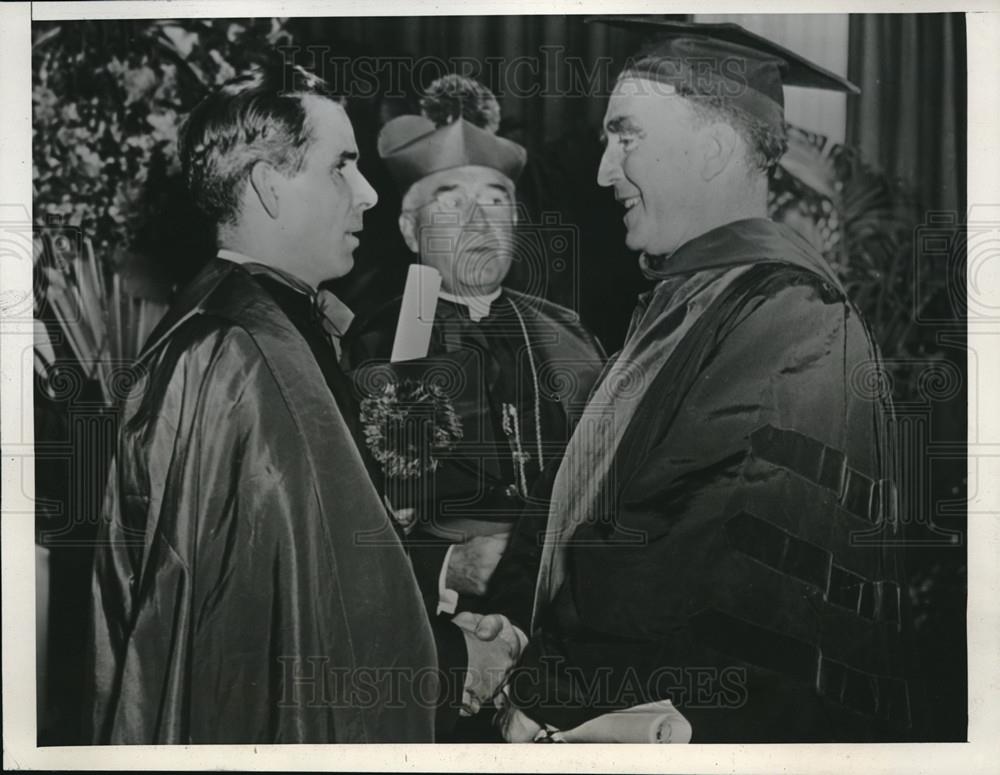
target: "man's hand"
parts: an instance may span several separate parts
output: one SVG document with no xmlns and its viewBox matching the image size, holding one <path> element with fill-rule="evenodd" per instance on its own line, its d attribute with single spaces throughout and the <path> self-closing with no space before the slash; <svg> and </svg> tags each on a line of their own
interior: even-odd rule
<svg viewBox="0 0 1000 775">
<path fill-rule="evenodd" d="M 446 576 L 446 587 L 462 594 L 480 596 L 485 594 L 489 580 L 508 545 L 509 533 L 495 535 L 475 536 L 463 543 L 457 544 L 452 549 Z"/>
<path fill-rule="evenodd" d="M 499 614 L 492 614 L 484 615 L 466 611 L 462 611 L 451 619 L 455 624 L 468 633 L 474 634 L 480 641 L 489 641 L 499 638 L 507 644 L 513 656 L 515 662 L 519 659 L 522 651 L 527 642 L 527 637 L 513 626 L 506 616 Z"/>
<path fill-rule="evenodd" d="M 463 694 L 463 714 L 472 715 L 497 694 L 520 655 L 521 643 L 512 625 L 504 616 L 496 614 L 485 616 L 468 612 L 461 612 L 452 621 L 464 632 L 468 656 L 468 666 Z"/>
<path fill-rule="evenodd" d="M 508 704 L 500 713 L 495 723 L 503 739 L 509 743 L 522 743 L 533 742 L 536 738 L 542 727 L 517 708 Z"/>
</svg>

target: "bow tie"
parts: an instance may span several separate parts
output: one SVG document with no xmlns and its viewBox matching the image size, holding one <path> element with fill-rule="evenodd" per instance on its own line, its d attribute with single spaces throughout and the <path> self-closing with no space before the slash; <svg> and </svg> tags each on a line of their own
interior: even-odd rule
<svg viewBox="0 0 1000 775">
<path fill-rule="evenodd" d="M 347 305 L 328 290 L 315 291 L 309 285 L 290 274 L 274 267 L 257 263 L 244 263 L 243 266 L 250 274 L 267 276 L 306 296 L 310 301 L 310 319 L 320 325 L 334 349 L 339 362 L 341 357 L 341 339 L 346 333 L 354 318 L 354 314 Z"/>
<path fill-rule="evenodd" d="M 334 348 L 339 362 L 341 356 L 341 339 L 347 332 L 355 316 L 348 306 L 333 293 L 325 289 L 319 291 L 313 296 L 313 317 L 319 322 Z"/>
</svg>

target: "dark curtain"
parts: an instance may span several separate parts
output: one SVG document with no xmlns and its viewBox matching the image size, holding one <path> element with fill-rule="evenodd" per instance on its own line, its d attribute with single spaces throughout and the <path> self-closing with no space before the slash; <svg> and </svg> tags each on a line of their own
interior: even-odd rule
<svg viewBox="0 0 1000 775">
<path fill-rule="evenodd" d="M 861 88 L 861 95 L 848 100 L 847 142 L 860 147 L 864 154 L 890 174 L 914 184 L 926 210 L 945 210 L 962 214 L 966 206 L 966 41 L 964 13 L 946 14 L 859 14 L 850 16 L 849 78 Z"/>
<path fill-rule="evenodd" d="M 936 235 L 952 233 L 949 261 L 965 261 L 963 228 L 966 210 L 966 118 L 967 112 L 966 17 L 962 14 L 864 14 L 850 18 L 849 76 L 863 91 L 848 101 L 847 142 L 859 146 L 865 158 L 893 177 L 911 186 L 924 212 L 924 224 L 933 217 L 939 225 Z M 909 542 L 907 560 L 914 613 L 912 698 L 922 708 L 923 726 L 916 735 L 924 740 L 957 741 L 967 740 L 966 595 L 967 591 L 966 514 L 958 508 L 966 502 L 965 456 L 942 460 L 941 448 L 966 444 L 967 398 L 964 383 L 956 396 L 916 410 L 901 408 L 915 432 L 900 437 L 913 461 L 935 461 L 925 469 L 927 490 L 921 490 L 907 525 Z M 963 287 L 938 293 L 918 330 L 931 352 L 938 351 L 964 376 L 966 370 L 965 317 Z M 901 260 L 922 261 L 930 245 L 916 239 L 913 254 Z M 960 268 L 942 266 L 939 259 L 932 269 L 942 275 L 965 277 Z M 953 536 L 942 536 L 941 530 L 953 531 Z"/>
<path fill-rule="evenodd" d="M 586 16 L 555 15 L 551 16 L 386 17 L 320 18 L 292 22 L 297 44 L 302 47 L 298 60 L 329 77 L 341 57 L 369 57 L 378 78 L 360 77 L 352 84 L 345 83 L 351 96 L 381 101 L 368 87 L 377 82 L 379 94 L 403 92 L 413 100 L 433 79 L 462 67 L 494 91 L 507 121 L 522 128 L 530 146 L 558 139 L 567 128 L 578 123 L 597 125 L 603 115 L 607 94 L 626 56 L 638 49 L 642 35 L 600 23 L 585 23 Z M 586 90 L 574 88 L 573 73 L 585 75 L 600 72 Z M 601 61 L 608 63 L 597 71 L 594 64 Z M 311 61 L 321 56 L 323 63 Z"/>
</svg>

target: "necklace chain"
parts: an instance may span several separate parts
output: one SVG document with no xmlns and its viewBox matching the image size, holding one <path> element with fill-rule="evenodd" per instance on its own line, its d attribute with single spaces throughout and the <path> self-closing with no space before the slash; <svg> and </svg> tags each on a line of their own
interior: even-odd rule
<svg viewBox="0 0 1000 775">
<path fill-rule="evenodd" d="M 539 472 L 543 469 L 544 461 L 542 451 L 541 416 L 539 379 L 532 347 L 525 322 L 513 299 L 508 295 L 506 297 L 517 316 L 527 349 L 534 392 L 534 415 Z"/>
</svg>

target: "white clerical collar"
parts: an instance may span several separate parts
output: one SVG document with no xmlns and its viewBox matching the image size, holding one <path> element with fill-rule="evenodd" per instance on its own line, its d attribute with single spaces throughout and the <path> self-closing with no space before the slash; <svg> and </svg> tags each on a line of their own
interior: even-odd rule
<svg viewBox="0 0 1000 775">
<path fill-rule="evenodd" d="M 463 305 L 468 307 L 471 321 L 478 322 L 489 314 L 492 304 L 501 294 L 502 288 L 497 288 L 493 292 L 483 295 L 463 296 L 459 296 L 443 291 L 439 291 L 439 298 L 443 299 L 450 302 Z"/>
</svg>

